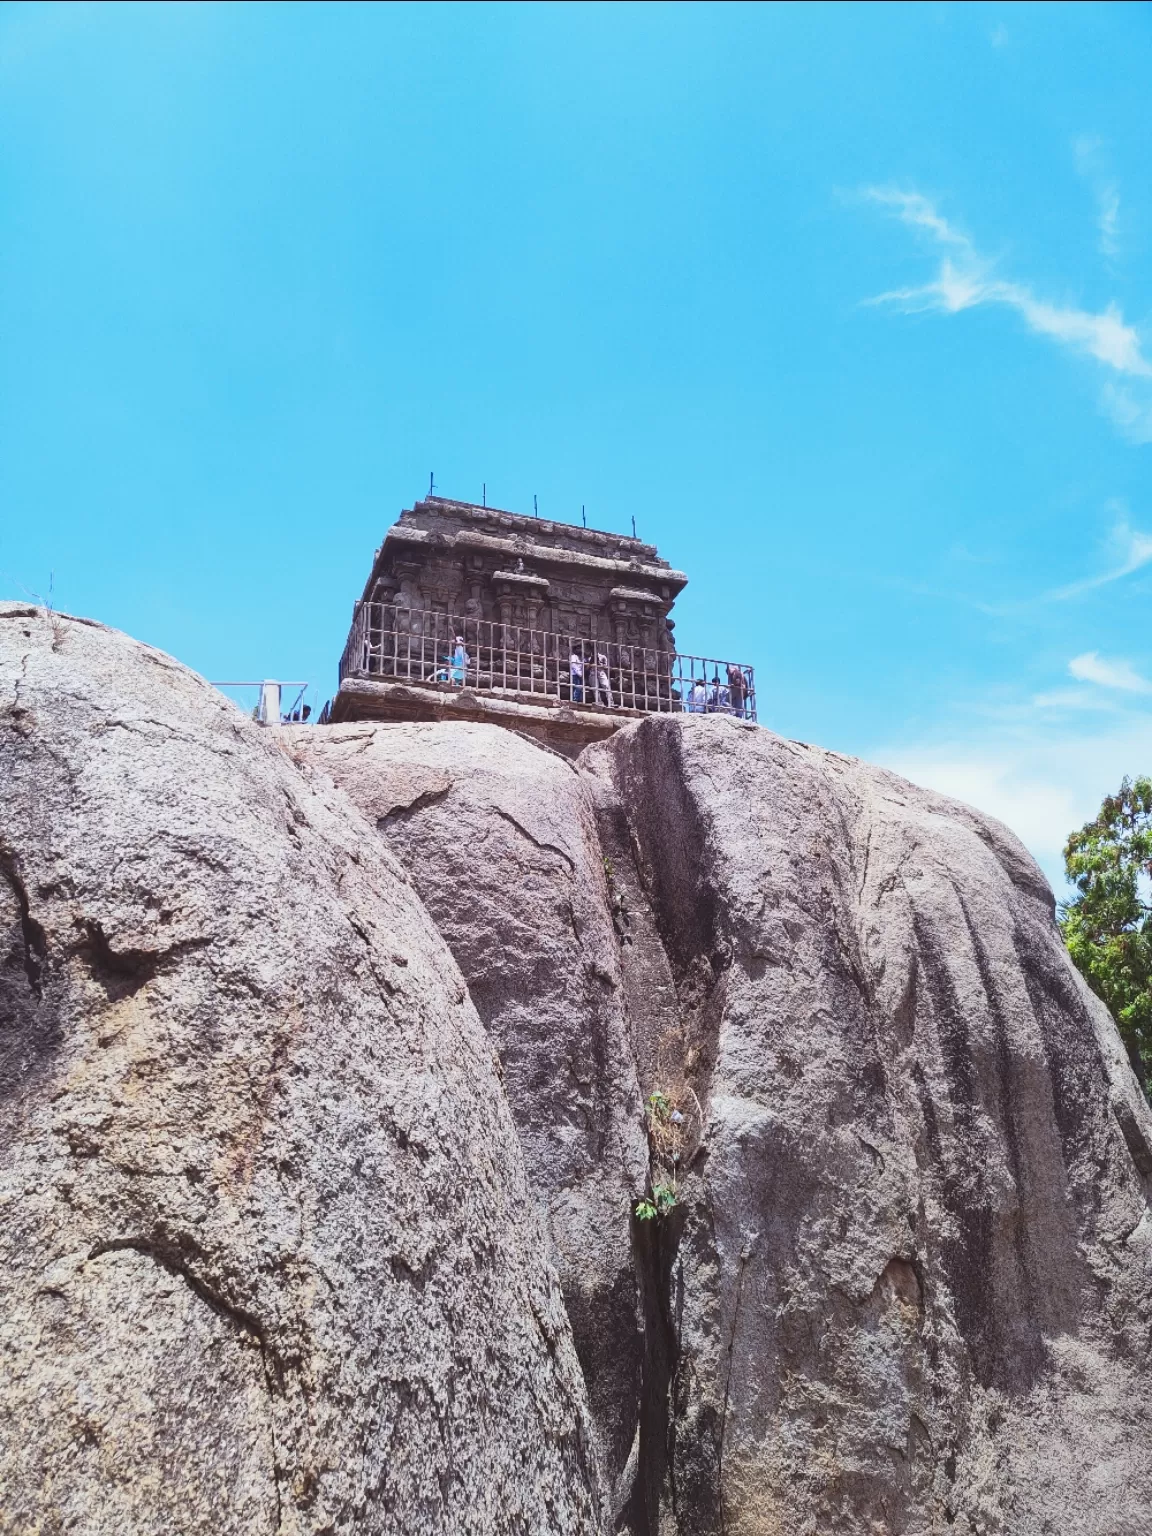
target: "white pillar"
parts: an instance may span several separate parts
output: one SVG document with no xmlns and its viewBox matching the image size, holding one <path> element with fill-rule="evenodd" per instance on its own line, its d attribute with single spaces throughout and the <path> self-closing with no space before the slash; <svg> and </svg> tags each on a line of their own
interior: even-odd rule
<svg viewBox="0 0 1152 1536">
<path fill-rule="evenodd" d="M 279 682 L 266 681 L 261 684 L 260 702 L 257 717 L 260 723 L 277 725 L 281 724 L 281 691 Z"/>
</svg>

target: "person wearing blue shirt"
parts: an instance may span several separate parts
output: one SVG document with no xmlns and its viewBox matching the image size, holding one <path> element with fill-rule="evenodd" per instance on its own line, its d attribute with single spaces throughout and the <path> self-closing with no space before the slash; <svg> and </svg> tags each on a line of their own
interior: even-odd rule
<svg viewBox="0 0 1152 1536">
<path fill-rule="evenodd" d="M 455 645 L 451 657 L 452 665 L 450 670 L 449 679 L 452 683 L 462 686 L 465 681 L 467 667 L 470 659 L 467 652 L 463 636 L 457 635 L 455 639 Z"/>
</svg>

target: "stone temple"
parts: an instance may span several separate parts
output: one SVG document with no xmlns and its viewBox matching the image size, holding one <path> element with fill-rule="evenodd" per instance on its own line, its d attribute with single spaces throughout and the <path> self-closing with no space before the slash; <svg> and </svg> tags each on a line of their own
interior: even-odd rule
<svg viewBox="0 0 1152 1536">
<path fill-rule="evenodd" d="M 670 610 L 688 578 L 659 556 L 655 547 L 634 538 L 429 495 L 401 514 L 378 549 L 341 660 L 339 690 L 331 706 L 331 720 L 469 720 L 506 725 L 571 756 L 638 715 L 653 712 L 724 713 L 756 719 L 754 674 L 750 666 L 679 653 Z"/>
</svg>

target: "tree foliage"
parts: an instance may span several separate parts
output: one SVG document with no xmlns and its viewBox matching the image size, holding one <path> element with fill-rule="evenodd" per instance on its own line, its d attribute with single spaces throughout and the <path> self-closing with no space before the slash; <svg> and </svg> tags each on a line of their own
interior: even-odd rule
<svg viewBox="0 0 1152 1536">
<path fill-rule="evenodd" d="M 1064 851 L 1066 876 L 1078 894 L 1061 908 L 1060 923 L 1071 957 L 1095 993 L 1104 1001 L 1115 1018 L 1137 1073 L 1145 1087 L 1152 1072 L 1152 904 L 1146 899 L 1152 877 L 1152 777 L 1124 778 L 1117 794 L 1106 797 L 1097 816 L 1068 838 Z"/>
</svg>

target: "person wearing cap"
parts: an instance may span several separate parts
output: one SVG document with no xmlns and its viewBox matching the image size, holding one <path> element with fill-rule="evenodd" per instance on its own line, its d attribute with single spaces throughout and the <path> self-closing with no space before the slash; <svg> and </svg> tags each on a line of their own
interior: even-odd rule
<svg viewBox="0 0 1152 1536">
<path fill-rule="evenodd" d="M 466 648 L 463 635 L 456 635 L 455 640 L 455 645 L 451 656 L 452 666 L 450 670 L 449 681 L 461 687 L 465 681 L 467 667 L 470 660 Z"/>
<path fill-rule="evenodd" d="M 433 682 L 446 682 L 461 686 L 465 682 L 466 669 L 470 661 L 463 637 L 457 634 L 454 643 L 454 647 L 449 657 L 444 658 L 443 663 L 432 670 L 427 680 Z"/>
</svg>

